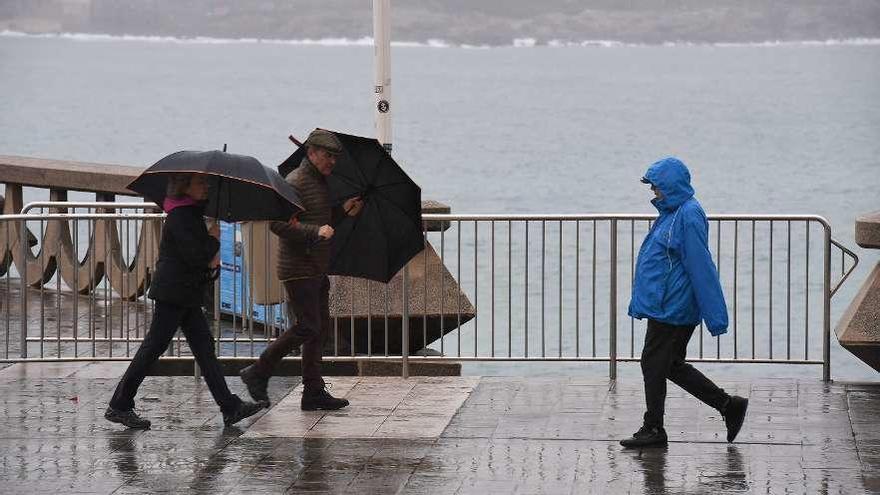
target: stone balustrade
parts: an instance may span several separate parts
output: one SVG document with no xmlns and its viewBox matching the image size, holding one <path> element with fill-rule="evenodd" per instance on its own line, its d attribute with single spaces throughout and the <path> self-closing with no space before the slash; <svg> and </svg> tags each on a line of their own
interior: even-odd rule
<svg viewBox="0 0 880 495">
<path fill-rule="evenodd" d="M 87 294 L 106 278 L 115 292 L 121 297 L 131 300 L 143 294 L 148 282 L 149 268 L 155 264 L 162 224 L 157 221 L 145 221 L 138 240 L 134 260 L 130 263 L 123 258 L 120 236 L 115 220 L 95 220 L 84 258 L 80 259 L 75 246 L 69 222 L 47 222 L 40 245 L 42 251 L 35 256 L 30 249 L 21 250 L 21 222 L 12 222 L 0 229 L 0 277 L 14 264 L 19 274 L 23 274 L 29 286 L 38 287 L 48 282 L 57 271 L 66 285 L 81 294 Z M 67 201 L 69 190 L 95 193 L 95 201 L 114 201 L 117 195 L 133 195 L 125 187 L 143 171 L 141 167 L 110 164 L 100 164 L 0 155 L 0 176 L 5 188 L 2 214 L 19 214 L 24 206 L 23 187 L 48 188 L 51 201 Z M 54 209 L 52 213 L 66 213 L 64 209 Z"/>
<path fill-rule="evenodd" d="M 29 249 L 20 249 L 22 221 L 5 221 L 0 224 L 0 277 L 4 276 L 14 263 L 16 271 L 24 276 L 27 285 L 34 288 L 45 286 L 57 272 L 66 285 L 79 294 L 89 294 L 105 280 L 118 296 L 126 300 L 135 300 L 143 295 L 148 287 L 150 273 L 156 261 L 161 233 L 161 220 L 144 220 L 131 256 L 131 251 L 124 251 L 120 230 L 115 219 L 96 219 L 92 225 L 87 240 L 74 234 L 69 221 L 48 221 L 40 231 L 39 253 L 35 254 L 31 249 L 38 241 L 29 233 Z M 50 201 L 67 201 L 70 191 L 94 193 L 94 201 L 116 201 L 117 196 L 136 196 L 125 187 L 143 171 L 143 167 L 114 164 L 103 164 L 0 155 L 0 181 L 4 186 L 5 201 L 1 195 L 3 215 L 19 214 L 24 207 L 24 187 L 48 189 Z M 428 333 L 432 340 L 474 317 L 475 310 L 465 294 L 457 289 L 451 292 L 449 288 L 455 286 L 454 279 L 429 244 L 429 249 L 412 261 L 410 303 L 413 310 L 409 315 L 414 323 L 428 321 Z M 356 285 L 346 277 L 334 277 L 331 314 L 340 318 L 354 318 L 359 332 L 369 319 L 369 313 L 353 312 L 351 305 L 359 308 L 366 303 L 340 293 Z M 447 308 L 460 307 L 462 312 L 456 315 L 424 314 L 430 307 L 425 301 L 416 301 L 420 293 L 445 298 L 439 305 Z M 422 213 L 450 213 L 450 207 L 431 200 L 422 202 Z M 401 273 L 388 285 L 392 300 L 400 299 Z M 391 308 L 392 333 L 396 334 L 402 318 L 401 308 Z M 424 226 L 430 231 L 446 230 L 449 226 L 446 222 L 430 222 Z M 443 272 L 429 281 L 423 272 L 426 265 Z M 444 280 L 447 290 L 443 291 L 433 288 L 434 280 Z M 51 213 L 67 213 L 62 209 L 55 208 Z M 399 342 L 392 342 L 392 348 L 400 346 Z M 412 343 L 417 336 L 414 329 Z M 98 213 L 111 212 L 99 209 Z"/>
</svg>

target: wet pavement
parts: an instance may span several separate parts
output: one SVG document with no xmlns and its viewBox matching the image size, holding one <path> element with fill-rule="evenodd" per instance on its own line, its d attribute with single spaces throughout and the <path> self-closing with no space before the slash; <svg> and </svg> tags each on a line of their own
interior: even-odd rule
<svg viewBox="0 0 880 495">
<path fill-rule="evenodd" d="M 639 428 L 642 410 L 642 388 L 639 382 L 567 377 L 465 377 L 422 378 L 332 377 L 333 391 L 353 400 L 349 411 L 307 414 L 298 409 L 298 379 L 277 377 L 269 385 L 273 408 L 224 430 L 220 414 L 204 384 L 189 377 L 148 377 L 138 394 L 137 410 L 154 422 L 151 431 L 126 430 L 101 418 L 124 363 L 27 363 L 0 367 L 0 493 L 371 493 L 382 494 L 549 493 L 716 494 L 741 493 L 880 493 L 880 383 L 856 384 L 769 379 L 718 383 L 730 392 L 750 397 L 748 420 L 734 445 L 725 442 L 723 421 L 716 412 L 672 386 L 667 406 L 668 449 L 623 450 L 616 442 Z M 245 395 L 237 378 L 227 377 L 233 392 Z"/>
</svg>

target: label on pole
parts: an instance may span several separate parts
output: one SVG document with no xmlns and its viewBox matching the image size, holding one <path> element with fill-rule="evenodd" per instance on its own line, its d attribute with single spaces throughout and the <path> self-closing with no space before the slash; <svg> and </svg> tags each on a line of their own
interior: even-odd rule
<svg viewBox="0 0 880 495">
<path fill-rule="evenodd" d="M 386 113 L 390 110 L 390 105 L 388 101 L 386 100 L 380 100 L 377 105 L 377 108 L 380 113 Z"/>
</svg>

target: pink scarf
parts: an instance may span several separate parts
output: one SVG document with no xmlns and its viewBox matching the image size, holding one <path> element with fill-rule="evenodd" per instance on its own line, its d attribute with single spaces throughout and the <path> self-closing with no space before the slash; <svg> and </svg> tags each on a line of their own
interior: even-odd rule
<svg viewBox="0 0 880 495">
<path fill-rule="evenodd" d="M 174 209 L 178 207 L 196 205 L 198 202 L 189 196 L 184 195 L 180 197 L 166 197 L 163 202 L 163 209 L 166 213 L 170 213 Z"/>
</svg>

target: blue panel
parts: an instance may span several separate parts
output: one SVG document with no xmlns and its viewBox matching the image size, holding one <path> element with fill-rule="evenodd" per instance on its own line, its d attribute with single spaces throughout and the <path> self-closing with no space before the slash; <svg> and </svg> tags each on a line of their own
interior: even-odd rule
<svg viewBox="0 0 880 495">
<path fill-rule="evenodd" d="M 241 228 L 235 224 L 220 222 L 220 258 L 221 262 L 220 285 L 220 308 L 223 313 L 232 314 L 240 318 L 243 313 L 242 306 L 248 307 L 247 290 L 247 284 L 242 284 L 244 274 L 243 261 L 242 237 Z M 265 323 L 267 310 L 270 317 L 274 316 L 275 324 L 284 328 L 285 324 L 284 317 L 285 311 L 282 304 L 268 306 L 258 305 L 253 305 L 253 318 L 255 322 Z"/>
</svg>

